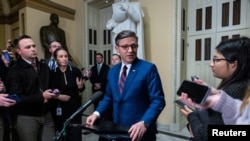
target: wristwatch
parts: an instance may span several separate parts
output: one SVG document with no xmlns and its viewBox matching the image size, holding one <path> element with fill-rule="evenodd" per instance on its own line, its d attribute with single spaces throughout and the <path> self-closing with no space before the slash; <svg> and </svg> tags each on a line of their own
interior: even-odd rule
<svg viewBox="0 0 250 141">
<path fill-rule="evenodd" d="M 141 121 L 147 129 L 149 126 L 149 124 L 147 122 L 143 121 Z"/>
</svg>

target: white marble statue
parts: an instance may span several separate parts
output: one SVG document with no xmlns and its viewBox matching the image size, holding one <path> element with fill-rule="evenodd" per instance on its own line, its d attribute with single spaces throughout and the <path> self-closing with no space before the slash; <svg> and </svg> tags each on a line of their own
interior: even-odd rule
<svg viewBox="0 0 250 141">
<path fill-rule="evenodd" d="M 139 2 L 129 2 L 129 0 L 117 0 L 112 6 L 113 13 L 112 18 L 108 21 L 106 26 L 107 26 L 108 29 L 112 30 L 112 39 L 113 49 L 113 53 L 117 53 L 114 47 L 115 45 L 115 38 L 117 34 L 123 30 L 130 30 L 135 31 L 138 37 L 138 45 L 139 45 L 137 54 L 138 58 L 143 59 L 145 58 L 144 49 L 144 40 L 143 21 L 144 14 L 141 7 L 141 6 Z"/>
</svg>

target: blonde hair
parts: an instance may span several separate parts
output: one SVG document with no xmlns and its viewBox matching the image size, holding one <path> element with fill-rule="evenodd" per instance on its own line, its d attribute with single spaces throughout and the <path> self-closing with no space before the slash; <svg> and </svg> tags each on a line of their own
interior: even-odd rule
<svg viewBox="0 0 250 141">
<path fill-rule="evenodd" d="M 242 103 L 240 107 L 240 113 L 242 113 L 248 103 L 250 103 L 250 84 L 249 82 L 247 89 L 245 93 L 245 96 L 243 100 L 242 99 Z"/>
</svg>

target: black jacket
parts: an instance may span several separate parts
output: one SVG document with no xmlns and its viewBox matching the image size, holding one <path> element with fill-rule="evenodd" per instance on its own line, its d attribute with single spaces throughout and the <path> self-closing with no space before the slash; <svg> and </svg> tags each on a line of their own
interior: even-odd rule
<svg viewBox="0 0 250 141">
<path fill-rule="evenodd" d="M 92 74 L 90 78 L 91 83 L 92 83 L 92 91 L 93 93 L 97 91 L 100 91 L 98 90 L 94 90 L 94 88 L 93 90 L 94 86 L 93 84 L 96 83 L 101 83 L 101 87 L 100 92 L 101 90 L 104 94 L 106 88 L 107 82 L 107 80 L 108 72 L 110 68 L 107 64 L 103 63 L 100 71 L 98 75 L 97 66 L 98 65 L 96 65 L 91 68 L 91 72 Z"/>
<path fill-rule="evenodd" d="M 21 102 L 15 105 L 17 115 L 36 116 L 40 116 L 48 112 L 48 102 L 44 104 L 43 91 L 44 91 L 48 89 L 49 83 L 49 67 L 44 63 L 42 63 L 38 61 L 36 62 L 38 70 L 38 72 L 37 72 L 33 69 L 32 65 L 20 58 L 9 70 L 8 74 L 7 75 L 7 87 L 10 94 L 17 94 L 21 100 Z"/>
</svg>

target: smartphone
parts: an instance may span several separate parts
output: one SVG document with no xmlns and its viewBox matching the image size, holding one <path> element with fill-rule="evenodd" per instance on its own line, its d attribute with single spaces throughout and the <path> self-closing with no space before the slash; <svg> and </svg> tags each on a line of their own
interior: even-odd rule
<svg viewBox="0 0 250 141">
<path fill-rule="evenodd" d="M 184 80 L 181 85 L 177 91 L 177 95 L 180 96 L 182 92 L 183 92 L 187 93 L 188 97 L 192 99 L 195 103 L 202 104 L 206 101 L 206 99 L 210 93 L 212 89 L 207 86 L 201 85 L 188 80 Z"/>
<path fill-rule="evenodd" d="M 61 92 L 61 91 L 57 89 L 53 89 L 55 90 L 52 90 L 52 93 L 56 94 L 60 94 Z"/>
<path fill-rule="evenodd" d="M 9 53 L 7 52 L 3 52 L 3 54 L 5 58 L 8 62 L 11 62 L 11 57 Z"/>
<path fill-rule="evenodd" d="M 194 79 L 199 79 L 197 76 L 193 75 L 191 77 L 191 81 L 194 81 Z"/>
<path fill-rule="evenodd" d="M 82 79 L 85 81 L 87 81 L 89 78 L 85 76 L 82 76 Z"/>
<path fill-rule="evenodd" d="M 177 106 L 181 108 L 186 108 L 184 106 L 186 105 L 181 101 L 179 100 L 176 100 L 174 101 Z"/>
<path fill-rule="evenodd" d="M 185 108 L 185 104 L 181 101 L 180 100 L 176 100 L 174 101 L 176 105 L 180 108 L 184 108 L 183 109 Z M 194 110 L 194 109 L 190 107 L 187 108 L 190 108 L 193 112 Z"/>
<path fill-rule="evenodd" d="M 10 94 L 6 97 L 8 98 L 16 101 L 16 103 L 20 103 L 21 101 L 20 97 L 18 95 L 14 94 Z"/>
</svg>

